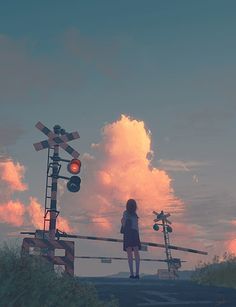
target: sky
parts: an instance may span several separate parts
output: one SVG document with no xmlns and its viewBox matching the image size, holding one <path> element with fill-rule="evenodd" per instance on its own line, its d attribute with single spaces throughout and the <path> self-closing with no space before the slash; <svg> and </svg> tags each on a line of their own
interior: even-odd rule
<svg viewBox="0 0 236 307">
<path fill-rule="evenodd" d="M 236 252 L 235 173 L 236 92 L 235 88 L 236 66 L 236 34 L 235 1 L 204 0 L 196 1 L 190 0 L 108 1 L 24 1 L 0 1 L 0 202 L 0 241 L 21 243 L 23 236 L 19 234 L 21 230 L 30 231 L 42 228 L 43 219 L 47 150 L 35 152 L 33 144 L 47 138 L 34 125 L 39 121 L 52 130 L 57 123 L 68 132 L 78 131 L 81 139 L 69 142 L 79 153 L 82 164 L 81 177 L 81 190 L 77 193 L 70 193 L 66 187 L 66 181 L 59 180 L 58 205 L 60 212 L 58 227 L 72 233 L 83 235 L 97 235 L 120 238 L 120 220 L 128 198 L 136 198 L 138 205 L 140 236 L 143 241 L 163 242 L 162 233 L 153 231 L 153 210 L 170 212 L 173 229 L 170 238 L 172 244 L 207 251 L 208 256 L 173 251 L 172 256 L 186 260 L 181 269 L 192 269 L 201 261 L 208 261 L 215 255 L 222 256 L 224 252 Z M 97 260 L 76 260 L 76 274 L 86 276 L 107 275 L 129 270 L 126 262 L 101 263 Z M 76 245 L 76 256 L 125 256 L 121 244 L 82 240 L 77 240 Z M 142 263 L 141 269 L 143 273 L 155 274 L 164 264 Z M 142 252 L 141 257 L 165 258 L 164 250 L 151 248 L 146 252 Z M 69 155 L 61 149 L 61 158 L 70 159 Z M 62 169 L 62 175 L 68 175 L 65 164 Z"/>
</svg>

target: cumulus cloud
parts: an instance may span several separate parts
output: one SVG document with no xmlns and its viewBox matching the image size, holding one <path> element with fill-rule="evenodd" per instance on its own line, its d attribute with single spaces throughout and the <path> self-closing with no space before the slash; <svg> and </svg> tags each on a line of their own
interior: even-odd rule
<svg viewBox="0 0 236 307">
<path fill-rule="evenodd" d="M 153 165 L 149 157 L 151 152 L 153 156 L 151 145 L 151 135 L 143 121 L 130 118 L 129 116 L 122 115 L 120 119 L 110 124 L 106 124 L 102 130 L 102 139 L 99 143 L 91 145 L 91 153 L 86 155 L 83 161 L 85 176 L 82 180 L 82 187 L 78 196 L 65 195 L 64 203 L 70 204 L 70 215 L 75 216 L 83 215 L 85 210 L 89 215 L 90 223 L 83 226 L 84 231 L 91 233 L 95 231 L 101 233 L 117 233 L 120 221 L 120 217 L 125 207 L 125 203 L 129 198 L 133 198 L 137 200 L 140 217 L 140 227 L 144 227 L 148 225 L 151 230 L 153 221 L 152 210 L 167 210 L 178 214 L 183 210 L 184 206 L 183 202 L 175 196 L 171 177 L 163 170 L 159 169 Z"/>
</svg>

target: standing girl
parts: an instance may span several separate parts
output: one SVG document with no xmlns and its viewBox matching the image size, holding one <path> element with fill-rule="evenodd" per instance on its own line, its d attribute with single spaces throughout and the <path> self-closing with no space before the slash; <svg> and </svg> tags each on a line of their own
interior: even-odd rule
<svg viewBox="0 0 236 307">
<path fill-rule="evenodd" d="M 141 245 L 139 235 L 138 221 L 138 217 L 136 213 L 137 207 L 136 201 L 133 199 L 129 199 L 127 202 L 126 206 L 126 210 L 124 211 L 123 216 L 121 220 L 122 226 L 123 232 L 122 230 L 123 236 L 123 250 L 127 252 L 128 261 L 130 272 L 130 278 L 134 278 L 139 279 L 139 273 L 140 259 L 139 250 L 141 249 Z M 134 277 L 133 264 L 133 252 L 134 254 L 135 261 L 136 267 L 136 273 Z"/>
</svg>

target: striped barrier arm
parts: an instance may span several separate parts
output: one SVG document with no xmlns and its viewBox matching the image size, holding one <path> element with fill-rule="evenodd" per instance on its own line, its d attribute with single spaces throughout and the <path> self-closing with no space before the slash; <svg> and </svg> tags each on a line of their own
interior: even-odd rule
<svg viewBox="0 0 236 307">
<path fill-rule="evenodd" d="M 59 233 L 57 232 L 56 236 L 59 237 L 76 238 L 80 239 L 97 240 L 101 241 L 118 242 L 123 243 L 123 240 L 119 239 L 110 238 L 102 237 L 86 236 L 74 235 L 70 235 L 66 233 Z M 192 253 L 196 253 L 204 255 L 208 255 L 208 253 L 203 251 L 181 247 L 176 246 L 172 245 L 167 246 L 171 249 L 173 249 L 188 252 Z M 141 244 L 153 247 L 156 247 L 165 248 L 165 245 L 163 244 L 148 242 L 141 242 Z M 26 234 L 33 235 L 36 233 L 32 232 L 21 232 L 21 234 Z"/>
<path fill-rule="evenodd" d="M 112 242 L 118 242 L 122 243 L 123 241 L 124 240 L 111 238 L 103 237 L 86 236 L 76 235 L 71 235 L 64 233 L 59 233 L 58 235 L 61 237 L 75 238 L 82 239 L 94 240 Z M 172 245 L 169 245 L 168 248 L 181 251 L 205 255 L 209 254 L 207 252 L 181 247 L 176 246 Z M 144 245 L 152 247 L 156 247 L 165 248 L 165 246 L 164 244 L 148 242 L 141 242 L 142 245 Z"/>
</svg>

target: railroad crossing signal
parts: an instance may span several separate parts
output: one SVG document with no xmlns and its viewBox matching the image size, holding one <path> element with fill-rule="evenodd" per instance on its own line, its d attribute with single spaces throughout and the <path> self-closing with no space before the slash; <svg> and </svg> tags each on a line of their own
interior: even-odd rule
<svg viewBox="0 0 236 307">
<path fill-rule="evenodd" d="M 170 213 L 166 213 L 165 215 L 164 211 L 162 211 L 159 213 L 158 213 L 155 211 L 152 213 L 156 215 L 156 218 L 154 220 L 155 224 L 153 225 L 153 229 L 156 231 L 160 230 L 159 229 L 159 225 L 162 226 L 164 239 L 165 248 L 167 264 L 168 266 L 168 271 L 170 274 L 170 270 L 174 268 L 177 269 L 176 263 L 173 260 L 171 253 L 169 237 L 169 233 L 173 232 L 172 231 L 172 227 L 168 224 L 172 224 L 171 223 L 167 218 L 170 217 Z M 160 222 L 159 224 L 156 222 Z M 181 262 L 180 265 L 181 267 Z"/>
<path fill-rule="evenodd" d="M 70 133 L 68 133 L 58 125 L 54 126 L 52 131 L 39 121 L 36 125 L 36 128 L 40 130 L 44 134 L 49 138 L 43 141 L 33 144 L 36 151 L 48 149 L 47 177 L 46 185 L 45 200 L 44 230 L 45 234 L 46 222 L 49 222 L 49 235 L 50 239 L 54 239 L 56 231 L 56 219 L 59 213 L 57 210 L 57 182 L 59 178 L 68 180 L 67 187 L 70 192 L 78 192 L 80 189 L 81 180 L 80 177 L 74 175 L 80 173 L 81 161 L 77 159 L 80 154 L 73 148 L 66 143 L 68 142 L 77 139 L 80 137 L 77 131 Z M 68 162 L 67 170 L 74 176 L 69 177 L 61 176 L 59 174 L 61 167 L 60 162 Z M 61 159 L 59 155 L 59 148 L 63 149 L 72 156 L 72 160 Z M 50 156 L 50 150 L 53 149 L 53 154 L 54 155 Z M 49 198 L 50 200 L 50 206 L 46 205 Z M 51 195 L 49 195 L 48 189 L 51 189 Z M 51 179 L 51 184 L 48 184 L 50 177 Z M 52 163 L 49 163 L 49 157 L 52 161 Z M 50 217 L 48 219 L 48 212 Z M 52 170 L 51 174 L 48 173 Z"/>
<path fill-rule="evenodd" d="M 170 221 L 166 218 L 170 217 L 170 213 L 163 214 L 165 213 L 162 211 L 159 213 L 158 213 L 155 211 L 153 211 L 153 215 L 154 214 L 157 216 L 155 220 L 154 218 L 154 222 L 157 222 L 163 220 L 168 224 L 171 224 L 171 221 Z"/>
<path fill-rule="evenodd" d="M 48 149 L 47 170 L 45 200 L 44 225 L 43 230 L 36 230 L 34 234 L 35 238 L 34 239 L 28 238 L 24 238 L 22 245 L 22 254 L 32 254 L 34 255 L 38 253 L 40 256 L 44 257 L 50 262 L 52 266 L 57 265 L 61 265 L 65 266 L 65 271 L 70 275 L 74 275 L 74 241 L 55 240 L 55 236 L 58 230 L 56 227 L 56 220 L 59 213 L 57 209 L 57 182 L 59 178 L 68 180 L 67 186 L 69 191 L 74 192 L 79 191 L 81 181 L 80 177 L 74 175 L 80 172 L 81 165 L 81 161 L 78 160 L 79 154 L 74 148 L 67 144 L 67 142 L 80 138 L 78 132 L 68 133 L 58 125 L 53 126 L 53 132 L 40 122 L 35 125 L 40 131 L 49 138 L 33 145 L 36 151 Z M 61 168 L 61 162 L 68 162 L 67 170 L 74 176 L 69 177 L 61 176 L 59 175 Z M 59 153 L 59 148 L 63 149 L 72 156 L 73 160 L 68 160 L 60 158 Z M 65 256 L 55 256 L 55 249 L 61 249 L 65 251 Z M 49 222 L 49 226 L 47 230 L 46 223 Z M 53 155 L 49 154 L 53 149 Z M 50 199 L 50 204 L 47 203 Z"/>
</svg>

